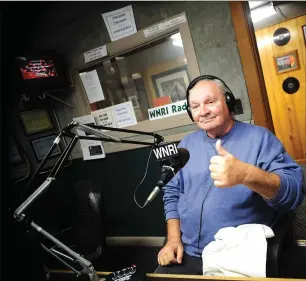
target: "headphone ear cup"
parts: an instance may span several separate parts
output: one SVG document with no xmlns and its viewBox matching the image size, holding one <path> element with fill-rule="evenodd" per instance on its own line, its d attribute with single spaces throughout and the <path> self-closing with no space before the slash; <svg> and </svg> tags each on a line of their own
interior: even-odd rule
<svg viewBox="0 0 306 281">
<path fill-rule="evenodd" d="M 235 113 L 235 104 L 236 100 L 234 96 L 231 92 L 226 92 L 225 94 L 225 98 L 227 106 L 229 110 L 229 112 L 234 113 Z"/>
</svg>

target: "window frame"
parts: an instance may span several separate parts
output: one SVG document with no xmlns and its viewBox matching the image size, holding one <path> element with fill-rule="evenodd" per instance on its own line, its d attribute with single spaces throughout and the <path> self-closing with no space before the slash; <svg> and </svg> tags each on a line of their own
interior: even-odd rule
<svg viewBox="0 0 306 281">
<path fill-rule="evenodd" d="M 83 85 L 80 78 L 79 73 L 95 69 L 101 66 L 103 62 L 124 54 L 128 52 L 160 40 L 173 34 L 179 32 L 181 36 L 185 55 L 187 62 L 186 66 L 188 70 L 190 81 L 199 76 L 200 75 L 200 71 L 196 56 L 190 31 L 187 17 L 185 12 L 183 12 L 140 30 L 134 34 L 116 41 L 108 43 L 106 45 L 108 55 L 102 58 L 87 64 L 80 68 L 76 69 L 78 89 L 80 90 L 81 97 L 79 97 L 77 104 L 78 111 L 84 115 L 92 113 L 86 95 Z M 167 130 L 192 124 L 192 122 L 187 114 L 183 113 L 181 114 L 151 121 L 149 120 L 140 121 L 135 125 L 124 128 L 127 129 L 149 132 L 163 132 Z M 181 16 L 185 16 L 186 21 L 170 27 L 165 30 L 153 35 L 149 37 L 145 37 L 144 30 L 159 24 Z M 106 153 L 109 153 L 128 150 L 143 147 L 143 145 L 137 145 L 117 143 L 104 142 L 103 145 Z M 106 131 L 107 134 L 123 139 L 130 139 L 144 141 L 154 141 L 152 137 L 145 137 L 140 135 L 120 132 Z M 188 132 L 181 133 L 178 129 L 179 132 L 170 134 L 164 137 L 166 141 L 180 141 Z"/>
</svg>

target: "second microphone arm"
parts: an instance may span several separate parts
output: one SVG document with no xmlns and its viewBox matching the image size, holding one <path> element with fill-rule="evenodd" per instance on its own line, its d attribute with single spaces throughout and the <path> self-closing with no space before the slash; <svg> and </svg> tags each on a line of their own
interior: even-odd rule
<svg viewBox="0 0 306 281">
<path fill-rule="evenodd" d="M 65 251 L 68 255 L 61 253 L 54 249 L 49 249 L 42 244 L 43 249 L 52 255 L 79 275 L 80 274 L 87 274 L 91 281 L 99 281 L 99 278 L 91 262 L 87 260 L 54 237 L 32 221 L 27 219 L 27 211 L 32 204 L 50 187 L 55 180 L 58 173 L 64 162 L 70 154 L 77 141 L 80 139 L 94 139 L 109 142 L 129 143 L 155 146 L 162 142 L 164 138 L 156 133 L 144 132 L 132 130 L 115 128 L 100 126 L 89 126 L 73 121 L 63 128 L 60 133 L 56 138 L 51 147 L 43 159 L 38 168 L 28 182 L 27 186 L 31 184 L 36 176 L 60 141 L 62 137 L 67 136 L 73 139 L 67 145 L 49 174 L 46 180 L 15 210 L 14 215 L 15 219 L 20 223 L 29 223 L 30 226 L 45 237 L 55 243 L 57 247 Z M 101 129 L 104 130 L 117 131 L 152 136 L 155 138 L 153 143 L 124 140 L 117 138 L 100 131 Z M 58 254 L 65 256 L 79 264 L 83 269 L 79 271 L 72 267 L 62 259 L 60 258 Z M 96 138 L 87 136 L 81 136 L 71 133 L 71 129 L 76 127 L 89 134 L 96 136 Z"/>
<path fill-rule="evenodd" d="M 146 135 L 151 136 L 155 138 L 155 140 L 154 144 L 157 145 L 162 142 L 164 141 L 164 137 L 156 133 L 152 132 L 147 132 L 135 130 L 126 129 L 120 128 L 116 128 L 103 126 L 91 125 L 87 125 L 81 124 L 78 122 L 73 121 L 74 125 L 75 126 L 76 126 L 81 130 L 87 133 L 98 136 L 103 138 L 105 137 L 113 140 L 119 142 L 120 142 L 124 141 L 120 139 L 100 131 L 101 130 L 117 131 L 118 132 L 131 133 L 141 135 Z"/>
</svg>

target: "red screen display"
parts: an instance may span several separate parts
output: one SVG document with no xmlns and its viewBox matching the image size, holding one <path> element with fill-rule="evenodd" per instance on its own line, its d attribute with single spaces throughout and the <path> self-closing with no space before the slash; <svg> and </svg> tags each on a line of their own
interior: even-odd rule
<svg viewBox="0 0 306 281">
<path fill-rule="evenodd" d="M 21 70 L 22 77 L 24 80 L 50 77 L 58 76 L 58 73 L 52 60 L 50 59 L 42 59 L 38 60 L 30 60 L 23 63 L 22 67 L 20 67 L 20 72 Z"/>
</svg>

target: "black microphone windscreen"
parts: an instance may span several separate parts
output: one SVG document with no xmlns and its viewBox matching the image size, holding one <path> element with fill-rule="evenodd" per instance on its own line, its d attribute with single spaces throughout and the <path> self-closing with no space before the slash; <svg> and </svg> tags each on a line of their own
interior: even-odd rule
<svg viewBox="0 0 306 281">
<path fill-rule="evenodd" d="M 180 161 L 180 165 L 182 169 L 186 164 L 188 161 L 190 157 L 189 151 L 187 149 L 183 148 L 178 148 L 179 155 Z"/>
</svg>

